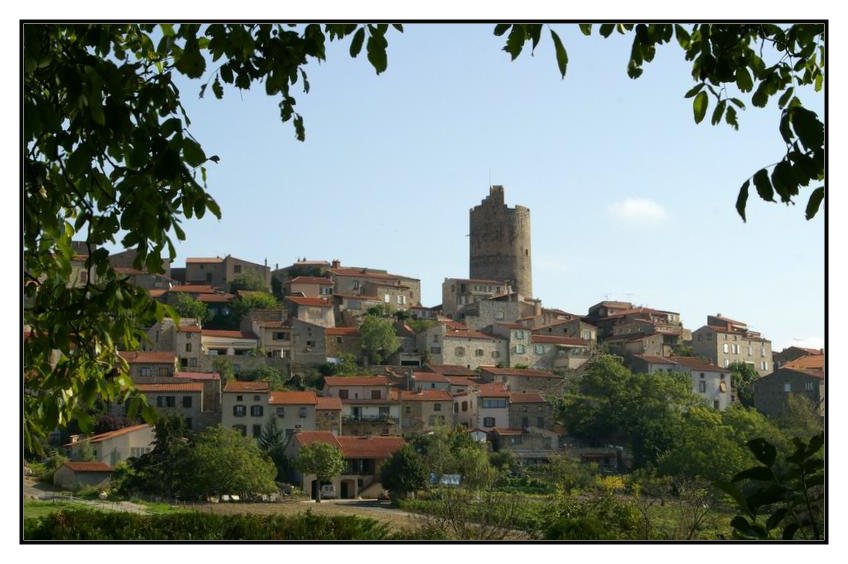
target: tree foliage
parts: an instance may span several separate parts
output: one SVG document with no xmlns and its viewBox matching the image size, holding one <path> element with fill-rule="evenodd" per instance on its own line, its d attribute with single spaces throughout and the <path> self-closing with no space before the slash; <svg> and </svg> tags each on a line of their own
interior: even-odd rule
<svg viewBox="0 0 848 564">
<path fill-rule="evenodd" d="M 713 126 L 723 122 L 738 130 L 737 110 L 747 109 L 742 97 L 750 96 L 750 102 L 754 107 L 765 108 L 771 98 L 775 97 L 782 114 L 777 128 L 786 148 L 777 161 L 754 172 L 741 186 L 736 204 L 739 215 L 745 220 L 749 189 L 752 182 L 759 197 L 766 201 L 793 204 L 802 186 L 817 185 L 808 197 L 804 215 L 808 220 L 816 215 L 824 198 L 825 139 L 823 122 L 816 113 L 805 107 L 797 94 L 805 88 L 819 93 L 823 87 L 825 67 L 824 23 L 803 23 L 790 25 L 766 24 L 696 24 L 689 26 L 677 24 L 623 24 L 605 23 L 597 26 L 598 35 L 606 38 L 614 33 L 631 36 L 633 40 L 627 70 L 628 77 L 635 79 L 642 75 L 644 64 L 652 61 L 659 46 L 676 42 L 692 65 L 691 73 L 694 84 L 683 96 L 692 99 L 693 118 L 696 123 L 704 122 L 712 99 L 714 107 L 709 120 Z M 528 41 L 534 50 L 541 40 L 543 27 L 539 24 L 498 24 L 494 30 L 495 35 L 507 37 L 503 48 L 513 60 L 519 56 Z M 556 32 L 550 29 L 559 72 L 565 78 L 568 60 L 566 48 Z M 593 24 L 582 24 L 578 26 L 584 35 L 592 35 Z"/>
<path fill-rule="evenodd" d="M 404 445 L 401 449 L 395 451 L 392 455 L 383 465 L 380 470 L 380 481 L 384 488 L 388 489 L 393 499 L 402 499 L 415 492 L 426 487 L 428 474 L 421 456 L 409 445 Z"/>
<path fill-rule="evenodd" d="M 315 474 L 319 483 L 328 481 L 341 473 L 345 467 L 345 460 L 340 450 L 329 444 L 325 443 L 315 442 L 304 447 L 300 450 L 294 460 L 294 465 L 302 474 Z M 321 489 L 319 486 L 316 501 L 321 502 Z"/>
<path fill-rule="evenodd" d="M 187 293 L 181 292 L 176 292 L 172 306 L 174 310 L 180 317 L 197 319 L 202 325 L 213 318 L 207 304 L 196 299 Z"/>
<path fill-rule="evenodd" d="M 117 356 L 116 349 L 135 350 L 144 336 L 143 327 L 161 319 L 169 310 L 113 271 L 103 244 L 116 244 L 137 251 L 134 267 L 153 273 L 163 272 L 162 254 L 175 258 L 173 239 L 184 240 L 183 220 L 210 214 L 220 219 L 221 211 L 206 189 L 206 165 L 219 159 L 206 153 L 189 131 L 190 120 L 182 105 L 176 77 L 200 78 L 207 70 L 207 61 L 215 62 L 209 81 L 199 87 L 202 96 L 209 85 L 217 99 L 223 97 L 225 84 L 242 90 L 261 82 L 267 94 L 279 97 L 280 119 L 294 124 L 297 138 L 304 139 L 303 120 L 294 108 L 293 88 L 298 84 L 309 91 L 306 62 L 325 59 L 325 42 L 350 38 L 350 55 L 357 56 L 364 46 L 368 60 L 378 73 L 385 71 L 388 24 L 271 25 L 267 24 L 156 25 L 148 24 L 23 24 L 23 213 L 25 323 L 30 331 L 24 345 L 24 435 L 26 451 L 38 451 L 45 433 L 76 419 L 84 430 L 94 425 L 85 411 L 97 399 L 126 401 L 133 412 L 142 410 L 150 422 L 155 413 L 133 389 L 126 364 Z M 71 242 L 82 237 L 89 251 L 83 259 L 88 281 L 79 286 L 69 284 L 75 252 Z"/>
<path fill-rule="evenodd" d="M 729 367 L 731 371 L 731 379 L 732 387 L 740 404 L 745 407 L 754 407 L 753 383 L 759 376 L 753 366 L 743 362 L 734 362 Z"/>
<path fill-rule="evenodd" d="M 400 346 L 400 341 L 396 334 L 393 322 L 390 318 L 385 318 L 372 315 L 366 315 L 363 318 L 359 328 L 363 350 L 372 364 L 379 364 L 392 355 Z"/>
<path fill-rule="evenodd" d="M 250 270 L 235 276 L 229 285 L 230 292 L 235 292 L 239 290 L 258 291 L 267 291 L 268 288 L 263 277 L 255 271 Z"/>
</svg>

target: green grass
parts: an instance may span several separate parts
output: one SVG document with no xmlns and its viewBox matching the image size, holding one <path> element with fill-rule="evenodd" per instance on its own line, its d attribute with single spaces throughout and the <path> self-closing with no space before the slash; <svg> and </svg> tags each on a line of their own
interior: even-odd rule
<svg viewBox="0 0 848 564">
<path fill-rule="evenodd" d="M 37 518 L 57 512 L 64 509 L 71 509 L 89 506 L 81 503 L 61 500 L 51 501 L 29 500 L 24 500 L 24 508 L 23 515 L 24 519 Z"/>
</svg>

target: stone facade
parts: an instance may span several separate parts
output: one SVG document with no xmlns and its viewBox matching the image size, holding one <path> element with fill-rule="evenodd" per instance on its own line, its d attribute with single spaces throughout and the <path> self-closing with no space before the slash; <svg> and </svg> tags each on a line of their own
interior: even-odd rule
<svg viewBox="0 0 848 564">
<path fill-rule="evenodd" d="M 503 281 L 480 279 L 467 279 L 445 278 L 442 287 L 442 314 L 452 317 L 464 306 L 504 294 L 509 293 L 509 286 Z"/>
<path fill-rule="evenodd" d="M 755 409 L 769 416 L 779 416 L 785 410 L 788 396 L 792 394 L 803 395 L 815 406 L 819 414 L 824 416 L 825 402 L 825 380 L 822 372 L 782 367 L 768 375 L 754 381 L 753 386 Z"/>
<path fill-rule="evenodd" d="M 770 373 L 774 370 L 771 344 L 769 340 L 762 337 L 759 333 L 749 330 L 745 324 L 719 316 L 708 316 L 708 323 L 692 332 L 692 348 L 696 355 L 705 357 L 712 363 L 724 368 L 735 362 L 741 362 L 751 365 L 761 377 Z"/>
<path fill-rule="evenodd" d="M 513 289 L 525 297 L 532 297 L 531 238 L 530 210 L 522 206 L 508 208 L 504 202 L 504 186 L 491 186 L 489 194 L 479 205 L 470 210 L 470 279 L 508 280 Z"/>
</svg>

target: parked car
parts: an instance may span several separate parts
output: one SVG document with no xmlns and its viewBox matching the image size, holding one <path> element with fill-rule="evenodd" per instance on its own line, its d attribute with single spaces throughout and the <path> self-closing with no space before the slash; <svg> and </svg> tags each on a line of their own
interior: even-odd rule
<svg viewBox="0 0 848 564">
<path fill-rule="evenodd" d="M 329 499 L 336 498 L 336 492 L 333 484 L 329 483 L 327 484 L 322 484 L 320 488 L 321 499 Z"/>
</svg>

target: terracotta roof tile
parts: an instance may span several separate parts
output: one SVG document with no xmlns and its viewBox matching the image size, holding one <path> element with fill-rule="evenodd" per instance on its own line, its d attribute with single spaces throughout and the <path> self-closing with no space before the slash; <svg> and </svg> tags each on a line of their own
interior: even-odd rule
<svg viewBox="0 0 848 564">
<path fill-rule="evenodd" d="M 561 378 L 552 373 L 553 372 L 531 369 L 509 368 L 499 368 L 487 366 L 480 366 L 481 373 L 486 373 L 496 375 L 512 376 L 531 377 Z"/>
<path fill-rule="evenodd" d="M 523 429 L 499 428 L 492 428 L 492 432 L 502 436 L 512 436 L 521 435 L 524 433 Z"/>
<path fill-rule="evenodd" d="M 166 289 L 157 289 L 153 288 L 155 289 L 150 289 L 149 288 L 148 293 L 151 298 L 158 298 L 162 296 L 168 292 L 170 290 Z"/>
<path fill-rule="evenodd" d="M 340 445 L 345 458 L 355 458 L 378 459 L 387 458 L 406 444 L 402 437 L 384 436 L 346 436 L 342 435 L 335 438 Z"/>
<path fill-rule="evenodd" d="M 342 403 L 340 398 L 334 397 L 330 397 L 318 396 L 317 399 L 316 410 L 336 411 L 340 411 L 342 408 Z"/>
<path fill-rule="evenodd" d="M 655 364 L 667 364 L 674 365 L 679 364 L 669 358 L 659 356 L 640 354 L 634 354 L 633 356 L 642 360 L 648 363 Z"/>
<path fill-rule="evenodd" d="M 267 392 L 270 391 L 270 383 L 263 381 L 244 381 L 232 380 L 227 383 L 223 393 L 263 392 Z"/>
<path fill-rule="evenodd" d="M 252 333 L 248 332 L 224 330 L 213 330 L 205 329 L 201 331 L 203 337 L 215 337 L 239 339 L 257 340 L 257 337 Z"/>
<path fill-rule="evenodd" d="M 417 382 L 433 382 L 448 383 L 449 381 L 445 375 L 437 373 L 419 372 L 413 372 L 412 378 Z"/>
<path fill-rule="evenodd" d="M 472 377 L 477 375 L 475 371 L 464 366 L 443 364 L 439 365 L 431 364 L 427 366 L 434 372 L 448 376 L 463 376 Z"/>
<path fill-rule="evenodd" d="M 196 372 L 176 372 L 174 376 L 178 378 L 182 378 L 191 380 L 195 380 L 210 381 L 220 380 L 220 376 L 218 373 Z"/>
<path fill-rule="evenodd" d="M 224 258 L 218 257 L 191 257 L 186 259 L 186 264 L 193 263 L 222 263 L 224 260 Z"/>
<path fill-rule="evenodd" d="M 783 367 L 788 368 L 807 370 L 811 369 L 816 370 L 824 370 L 825 360 L 825 355 L 818 353 L 800 357 L 784 364 Z"/>
<path fill-rule="evenodd" d="M 330 301 L 323 298 L 308 297 L 286 296 L 285 299 L 286 300 L 301 306 L 318 307 L 333 307 Z"/>
<path fill-rule="evenodd" d="M 538 393 L 534 392 L 509 392 L 509 399 L 510 403 L 518 404 L 535 403 L 547 403 L 545 399 Z"/>
<path fill-rule="evenodd" d="M 401 401 L 444 401 L 448 402 L 452 401 L 452 396 L 445 390 L 424 390 L 419 392 L 411 391 L 403 391 L 401 394 Z"/>
<path fill-rule="evenodd" d="M 162 363 L 175 364 L 177 356 L 173 352 L 163 351 L 119 351 L 119 355 L 130 364 L 147 363 Z"/>
<path fill-rule="evenodd" d="M 583 346 L 585 347 L 590 346 L 591 342 L 583 339 L 562 336 L 536 335 L 531 335 L 531 343 L 567 345 L 570 346 Z"/>
<path fill-rule="evenodd" d="M 444 337 L 446 339 L 452 338 L 471 339 L 494 341 L 502 340 L 501 338 L 492 336 L 475 330 L 464 329 L 462 330 L 451 330 L 446 333 Z"/>
<path fill-rule="evenodd" d="M 325 329 L 325 335 L 332 336 L 354 336 L 359 335 L 359 329 L 355 327 L 335 327 Z"/>
<path fill-rule="evenodd" d="M 341 446 L 333 433 L 328 431 L 300 431 L 302 432 L 295 433 L 292 438 L 302 447 L 315 443 L 324 443 L 329 444 L 340 450 L 341 450 Z"/>
<path fill-rule="evenodd" d="M 63 464 L 75 472 L 110 472 L 114 469 L 107 464 L 102 462 L 80 461 L 67 461 Z"/>
<path fill-rule="evenodd" d="M 503 384 L 496 383 L 479 384 L 478 395 L 480 397 L 503 397 L 508 398 L 510 393 Z"/>
<path fill-rule="evenodd" d="M 268 401 L 268 404 L 275 405 L 317 405 L 317 398 L 315 392 L 311 391 L 275 391 L 270 393 Z"/>
<path fill-rule="evenodd" d="M 151 426 L 147 424 L 142 424 L 138 425 L 130 426 L 115 430 L 91 436 L 86 439 L 89 443 L 97 443 L 143 429 L 147 428 L 151 428 Z M 69 447 L 75 443 L 69 443 L 63 446 Z"/>
<path fill-rule="evenodd" d="M 236 297 L 232 294 L 225 293 L 219 294 L 201 294 L 197 296 L 197 300 L 204 303 L 227 303 L 233 301 Z"/>
<path fill-rule="evenodd" d="M 194 333 L 199 333 L 202 331 L 201 327 L 195 325 L 191 325 L 183 326 L 182 325 L 176 328 L 177 332 Z"/>
<path fill-rule="evenodd" d="M 328 376 L 324 378 L 325 386 L 385 386 L 389 384 L 388 379 L 384 376 Z"/>
<path fill-rule="evenodd" d="M 299 276 L 290 280 L 290 284 L 310 284 L 327 285 L 331 286 L 334 284 L 333 281 L 328 278 L 321 277 L 307 276 Z"/>
<path fill-rule="evenodd" d="M 184 293 L 207 294 L 214 294 L 215 292 L 214 288 L 210 285 L 186 284 L 188 285 L 177 285 L 170 288 L 170 292 Z"/>
</svg>

